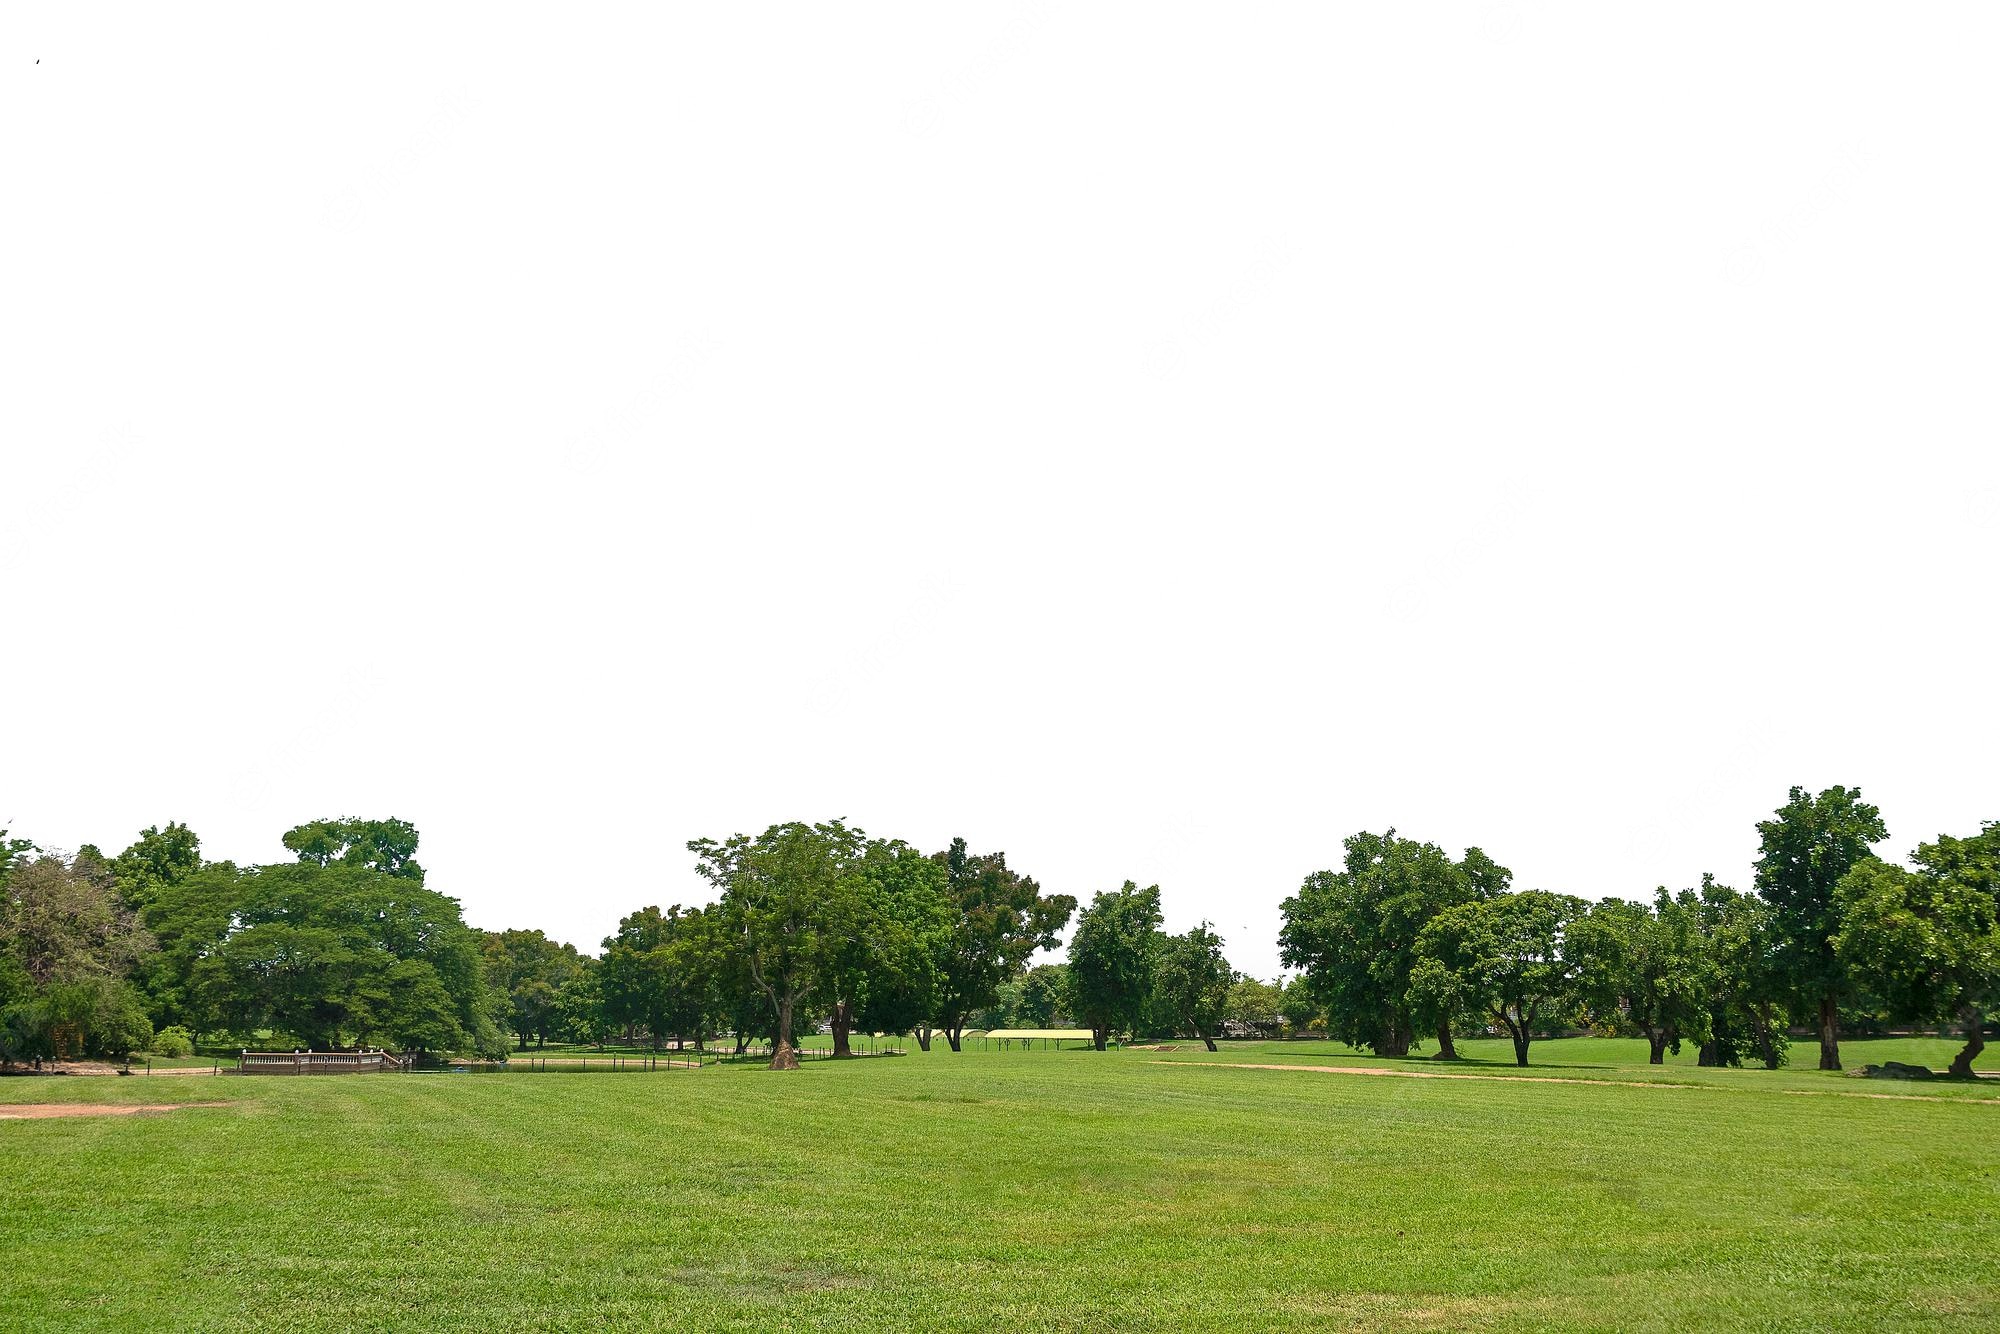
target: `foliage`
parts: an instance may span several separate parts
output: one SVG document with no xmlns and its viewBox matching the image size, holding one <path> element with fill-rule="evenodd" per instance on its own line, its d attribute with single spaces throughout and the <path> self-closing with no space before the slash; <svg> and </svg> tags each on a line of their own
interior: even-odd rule
<svg viewBox="0 0 2000 1334">
<path fill-rule="evenodd" d="M 1069 1009 L 1093 1030 L 1096 1047 L 1101 1051 L 1112 1031 L 1129 1031 L 1142 1025 L 1154 996 L 1155 970 L 1162 942 L 1159 886 L 1141 889 L 1128 879 L 1118 891 L 1100 892 L 1080 915 L 1069 945 Z"/>
<path fill-rule="evenodd" d="M 1285 1007 L 1285 993 L 1282 984 L 1262 981 L 1251 976 L 1239 974 L 1232 981 L 1225 1000 L 1223 1015 L 1225 1020 L 1239 1025 L 1261 1036 L 1275 1036 Z"/>
<path fill-rule="evenodd" d="M 1758 823 L 1760 846 L 1755 875 L 1756 890 L 1771 905 L 1777 946 L 1776 963 L 1793 996 L 1816 1013 L 1820 1045 L 1820 1069 L 1839 1070 L 1838 1011 L 1851 992 L 1847 970 L 1833 943 L 1839 929 L 1836 886 L 1848 871 L 1869 855 L 1870 846 L 1888 837 L 1879 809 L 1863 801 L 1859 788 L 1831 787 L 1814 797 L 1796 785 L 1772 819 Z"/>
<path fill-rule="evenodd" d="M 139 916 L 157 943 L 159 951 L 142 962 L 135 976 L 158 1023 L 184 1026 L 197 1034 L 213 1033 L 219 1026 L 221 948 L 233 929 L 246 894 L 246 874 L 230 862 L 210 863 L 178 879 L 157 883 Z"/>
<path fill-rule="evenodd" d="M 1979 834 L 1966 838 L 1943 836 L 1916 849 L 1908 869 L 1871 858 L 1859 862 L 1842 878 L 1835 892 L 1841 927 L 1833 942 L 1841 964 L 1902 1019 L 1959 1022 L 1964 1028 L 1967 1043 L 1952 1063 L 1951 1073 L 1970 1078 L 1973 1061 L 1983 1049 L 1985 1019 L 2000 1007 L 2000 822 L 1986 822 Z"/>
<path fill-rule="evenodd" d="M 1648 1040 L 1651 1064 L 1661 1064 L 1667 1050 L 1678 1055 L 1683 1039 L 1700 1046 L 1712 1037 L 1710 1001 L 1716 987 L 1717 965 L 1701 929 L 1701 899 L 1691 890 L 1673 896 L 1662 886 L 1652 907 L 1620 899 L 1605 899 L 1571 925 L 1568 943 L 1579 963 L 1582 994 L 1596 1016 L 1620 1018 Z"/>
<path fill-rule="evenodd" d="M 154 1055 L 170 1058 L 184 1058 L 192 1055 L 195 1049 L 194 1036 L 188 1029 L 178 1026 L 170 1026 L 157 1030 L 149 1049 Z"/>
<path fill-rule="evenodd" d="M 1773 911 L 1765 901 L 1718 883 L 1712 875 L 1704 875 L 1699 893 L 1700 931 L 1715 968 L 1710 973 L 1708 1040 L 1700 1046 L 1700 1064 L 1711 1066 L 1740 1066 L 1753 1057 L 1775 1071 L 1788 1061 L 1786 987 L 1776 960 L 1776 925 Z"/>
<path fill-rule="evenodd" d="M 508 1027 L 515 1033 L 518 1047 L 525 1049 L 530 1039 L 543 1044 L 551 1035 L 564 1036 L 557 1001 L 562 986 L 583 966 L 575 946 L 549 939 L 541 930 L 509 930 L 483 933 L 482 951 L 486 980 L 500 1002 Z"/>
<path fill-rule="evenodd" d="M 1417 945 L 1418 966 L 1413 970 L 1412 989 L 1440 1013 L 1478 1009 L 1510 1034 L 1517 1064 L 1526 1066 L 1531 1039 L 1552 1019 L 1566 1012 L 1577 998 L 1578 964 L 1569 947 L 1568 932 L 1586 910 L 1582 899 L 1531 889 L 1448 907 L 1424 927 Z"/>
<path fill-rule="evenodd" d="M 125 903 L 134 909 L 142 909 L 153 901 L 163 889 L 177 884 L 200 869 L 202 862 L 199 839 L 187 825 L 170 822 L 163 828 L 151 825 L 111 863 L 118 889 Z"/>
<path fill-rule="evenodd" d="M 1303 973 L 1287 979 L 1282 988 L 1282 1019 L 1285 1032 L 1292 1036 L 1313 1034 L 1326 1035 L 1328 1028 L 1326 1013 L 1318 991 Z"/>
<path fill-rule="evenodd" d="M 504 1053 L 506 1041 L 491 1018 L 492 999 L 483 976 L 480 935 L 464 925 L 457 901 L 422 886 L 414 877 L 389 873 L 360 861 L 335 860 L 263 867 L 241 878 L 230 930 L 215 952 L 213 964 L 200 970 L 201 1005 L 235 1031 L 275 1030 L 311 1046 L 337 1046 L 347 1042 L 380 1042 L 407 1048 Z"/>
<path fill-rule="evenodd" d="M 947 866 L 898 840 L 871 841 L 862 868 L 868 891 L 858 985 L 853 985 L 852 1023 L 869 1032 L 907 1032 L 931 1020 L 937 1011 L 944 974 L 958 922 L 949 893 Z M 841 1015 L 834 1011 L 836 1050 L 842 1045 Z"/>
<path fill-rule="evenodd" d="M 776 1024 L 772 1068 L 796 1068 L 794 1031 L 800 1005 L 822 981 L 847 941 L 841 933 L 860 919 L 867 889 L 860 865 L 866 848 L 865 834 L 836 820 L 815 826 L 798 823 L 774 825 L 755 838 L 739 834 L 723 841 L 700 839 L 687 844 L 698 860 L 697 871 L 721 893 L 720 907 L 754 981 L 769 1001 Z"/>
<path fill-rule="evenodd" d="M 421 882 L 424 876 L 423 868 L 413 860 L 420 836 L 414 825 L 398 819 L 364 820 L 343 818 L 335 820 L 317 820 L 294 827 L 282 836 L 283 845 L 303 862 L 323 867 L 337 863 L 371 868 L 386 875 Z"/>
<path fill-rule="evenodd" d="M 121 977 L 155 947 L 151 937 L 119 900 L 107 866 L 97 859 L 81 857 L 70 860 L 46 853 L 14 868 L 0 890 L 0 950 L 11 956 L 37 987 L 88 977 Z"/>
<path fill-rule="evenodd" d="M 17 847 L 0 890 L 0 1063 L 85 1054 L 120 1056 L 151 1040 L 152 1030 L 140 999 L 125 977 L 155 948 L 152 939 L 119 898 L 110 866 L 91 849 L 68 859 L 48 852 L 27 860 Z"/>
<path fill-rule="evenodd" d="M 1154 1008 L 1158 1022 L 1175 1035 L 1202 1039 L 1210 1051 L 1215 1049 L 1214 1039 L 1220 1029 L 1235 974 L 1223 953 L 1221 939 L 1212 932 L 1212 924 L 1205 921 L 1185 934 L 1167 936 L 1159 943 L 1154 978 Z"/>
<path fill-rule="evenodd" d="M 1381 834 L 1359 832 L 1345 839 L 1342 870 L 1314 872 L 1282 906 L 1281 953 L 1286 965 L 1302 969 L 1331 1035 L 1390 1056 L 1408 1053 L 1420 1019 L 1437 1032 L 1441 1047 L 1449 1047 L 1452 1012 L 1434 991 L 1424 992 L 1425 1015 L 1414 1014 L 1410 980 L 1418 960 L 1417 941 L 1426 924 L 1444 910 L 1506 892 L 1512 874 L 1475 847 L 1457 862 L 1436 845 L 1397 837 L 1393 828 Z"/>
<path fill-rule="evenodd" d="M 953 1050 L 958 1050 L 968 1016 L 998 1001 L 1001 984 L 1018 974 L 1037 951 L 1054 948 L 1077 903 L 1071 895 L 1043 895 L 1036 881 L 1008 868 L 1004 852 L 971 855 L 963 838 L 955 838 L 948 849 L 933 856 L 945 870 L 945 892 L 952 919 L 950 935 L 937 966 L 935 1017 Z M 919 1041 L 927 1046 L 930 1034 L 920 1030 Z"/>
</svg>

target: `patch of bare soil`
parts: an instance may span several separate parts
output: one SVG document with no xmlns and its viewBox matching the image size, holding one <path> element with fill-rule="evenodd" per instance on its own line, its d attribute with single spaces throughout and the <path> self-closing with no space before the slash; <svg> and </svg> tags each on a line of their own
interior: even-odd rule
<svg viewBox="0 0 2000 1334">
<path fill-rule="evenodd" d="M 52 1103 L 0 1105 L 0 1119 L 39 1119 L 100 1116 L 123 1116 L 144 1113 L 168 1112 L 186 1107 L 214 1107 L 231 1105 L 225 1102 L 203 1102 L 182 1104 L 152 1104 L 130 1105 L 74 1103 Z"/>
<path fill-rule="evenodd" d="M 1155 1061 L 1150 1063 L 1195 1067 L 1216 1066 L 1224 1068 L 1290 1071 L 1431 1079 L 1513 1082 L 1532 1082 L 1652 1088 L 1693 1088 L 1698 1086 L 1660 1081 L 1628 1081 L 1585 1079 L 1551 1076 L 1519 1076 L 1394 1069 L 1364 1066 L 1320 1066 L 1293 1064 L 1261 1064 L 1194 1061 L 1178 1062 Z"/>
</svg>

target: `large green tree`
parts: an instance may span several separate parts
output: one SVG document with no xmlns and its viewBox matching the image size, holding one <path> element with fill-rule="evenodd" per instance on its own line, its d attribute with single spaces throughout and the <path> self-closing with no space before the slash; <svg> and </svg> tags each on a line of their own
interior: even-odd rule
<svg viewBox="0 0 2000 1334">
<path fill-rule="evenodd" d="M 1475 1009 L 1509 1032 L 1518 1065 L 1527 1066 L 1531 1038 L 1549 1021 L 1567 1013 L 1575 1004 L 1580 970 L 1568 934 L 1587 909 L 1582 899 L 1536 890 L 1509 893 L 1445 909 L 1425 925 L 1418 942 L 1412 987 L 1442 1014 Z"/>
<path fill-rule="evenodd" d="M 1671 894 L 1661 886 L 1652 906 L 1614 898 L 1603 900 L 1569 927 L 1568 947 L 1580 964 L 1582 990 L 1596 1017 L 1635 1030 L 1648 1040 L 1650 1064 L 1662 1064 L 1667 1052 L 1679 1053 L 1683 1040 L 1698 1045 L 1709 1040 L 1715 963 L 1701 930 L 1701 900 L 1692 890 Z"/>
<path fill-rule="evenodd" d="M 1209 1051 L 1216 1051 L 1215 1038 L 1221 1027 L 1235 974 L 1223 953 L 1221 939 L 1213 932 L 1211 923 L 1205 921 L 1184 934 L 1166 936 L 1160 944 L 1154 975 L 1156 1016 L 1174 1035 L 1201 1039 Z"/>
<path fill-rule="evenodd" d="M 1973 1063 L 1983 1049 L 1986 1018 L 2000 1007 L 2000 822 L 1986 822 L 1979 834 L 1966 838 L 1946 836 L 1918 846 L 1909 869 L 1868 857 L 1845 874 L 1835 891 L 1841 926 L 1833 941 L 1838 958 L 1856 980 L 1900 1019 L 1959 1023 L 1966 1039 L 1950 1066 L 1951 1075 L 1973 1078 Z"/>
<path fill-rule="evenodd" d="M 794 1031 L 801 1007 L 821 984 L 828 959 L 845 945 L 841 932 L 861 914 L 855 904 L 869 894 L 862 867 L 868 841 L 864 833 L 835 820 L 820 824 L 791 823 L 772 826 L 759 836 L 736 835 L 725 840 L 697 839 L 687 845 L 697 858 L 697 871 L 720 892 L 719 903 L 754 981 L 769 1002 L 774 1020 L 772 1070 L 798 1068 Z"/>
<path fill-rule="evenodd" d="M 1870 854 L 1870 847 L 1888 837 L 1879 809 L 1863 800 L 1859 788 L 1831 787 L 1814 796 L 1796 785 L 1772 819 L 1758 823 L 1760 847 L 1755 874 L 1756 889 L 1773 908 L 1778 940 L 1778 960 L 1794 996 L 1815 1016 L 1822 1070 L 1841 1069 L 1838 1045 L 1840 1005 L 1852 995 L 1847 967 L 1833 945 L 1841 926 L 1835 888 L 1846 873 Z"/>
<path fill-rule="evenodd" d="M 506 1018 L 520 1049 L 526 1049 L 531 1038 L 539 1045 L 543 1045 L 552 1032 L 560 1031 L 562 1020 L 557 1003 L 562 987 L 581 969 L 580 954 L 573 945 L 552 940 L 539 930 L 514 929 L 484 933 L 482 947 L 488 984 L 505 1006 Z"/>
<path fill-rule="evenodd" d="M 1019 1027 L 1050 1028 L 1066 1026 L 1067 1015 L 1065 1008 L 1070 990 L 1067 966 L 1059 963 L 1037 965 L 1030 968 L 1008 986 L 1012 1022 Z"/>
<path fill-rule="evenodd" d="M 860 943 L 858 985 L 849 985 L 850 1019 L 845 1032 L 837 1009 L 832 1024 L 837 1055 L 846 1047 L 846 1034 L 856 1027 L 869 1032 L 908 1032 L 922 1027 L 935 1014 L 943 970 L 957 922 L 948 896 L 946 867 L 899 840 L 875 840 L 869 845 L 861 868 L 868 885 L 865 937 Z"/>
<path fill-rule="evenodd" d="M 151 1039 L 152 1027 L 127 976 L 155 948 L 152 939 L 119 897 L 109 865 L 89 851 L 68 858 L 45 852 L 29 859 L 28 850 L 0 836 L 0 1011 L 0 1063 L 88 1053 L 121 1056 Z"/>
<path fill-rule="evenodd" d="M 945 868 L 945 890 L 953 921 L 949 940 L 939 960 L 935 1017 L 953 1051 L 960 1050 L 967 1017 L 997 1001 L 1001 984 L 1020 973 L 1035 952 L 1054 948 L 1076 908 L 1072 895 L 1043 895 L 1036 881 L 1009 868 L 1004 853 L 971 854 L 963 837 L 933 858 Z M 918 1046 L 927 1051 L 932 1037 L 928 1025 L 917 1028 Z"/>
<path fill-rule="evenodd" d="M 1314 872 L 1282 906 L 1281 951 L 1285 965 L 1301 969 L 1333 1038 L 1389 1056 L 1408 1055 L 1417 1025 L 1410 988 L 1419 937 L 1426 924 L 1446 909 L 1505 893 L 1512 874 L 1474 846 L 1457 862 L 1436 845 L 1398 837 L 1393 827 L 1380 835 L 1363 831 L 1345 839 L 1342 870 Z M 1424 1011 L 1443 1058 L 1455 1057 L 1450 1010 L 1428 1003 Z"/>
<path fill-rule="evenodd" d="M 1140 888 L 1128 879 L 1119 890 L 1100 892 L 1080 914 L 1069 944 L 1070 1008 L 1093 1030 L 1094 1046 L 1102 1051 L 1112 1031 L 1129 1031 L 1142 1025 L 1154 993 L 1155 970 L 1163 941 L 1159 886 Z"/>
<path fill-rule="evenodd" d="M 218 984 L 221 948 L 237 924 L 248 890 L 248 875 L 229 862 L 209 863 L 183 876 L 155 882 L 138 916 L 160 945 L 158 953 L 144 960 L 136 976 L 159 1026 L 179 1025 L 198 1035 L 216 1032 L 222 1021 L 217 1005 L 222 989 Z"/>
<path fill-rule="evenodd" d="M 1774 910 L 1761 898 L 1739 892 L 1705 874 L 1699 890 L 1700 931 L 1713 966 L 1709 973 L 1708 1038 L 1699 1045 L 1698 1064 L 1711 1067 L 1740 1066 L 1753 1057 L 1774 1070 L 1787 1061 L 1788 1035 L 1787 988 L 1777 962 Z"/>
<path fill-rule="evenodd" d="M 111 863 L 119 890 L 128 906 L 142 910 L 164 889 L 176 884 L 198 871 L 203 864 L 198 836 L 185 824 L 169 822 L 165 827 L 150 826 Z"/>
<path fill-rule="evenodd" d="M 1239 975 L 1232 981 L 1224 1008 L 1224 1018 L 1257 1034 L 1269 1036 L 1276 1032 L 1284 1010 L 1285 992 L 1281 983 L 1263 981 L 1247 975 Z"/>
<path fill-rule="evenodd" d="M 387 875 L 422 882 L 425 871 L 414 859 L 420 836 L 414 824 L 393 818 L 374 820 L 345 818 L 316 820 L 294 827 L 282 836 L 283 845 L 303 862 L 324 866 L 336 863 L 368 867 Z"/>
<path fill-rule="evenodd" d="M 496 1004 L 485 980 L 479 933 L 464 925 L 458 902 L 404 876 L 344 860 L 263 866 L 248 877 L 231 928 L 206 976 L 210 1003 L 234 1031 L 276 1030 L 314 1046 L 351 1042 L 504 1054 L 506 1043 L 491 1015 Z"/>
</svg>

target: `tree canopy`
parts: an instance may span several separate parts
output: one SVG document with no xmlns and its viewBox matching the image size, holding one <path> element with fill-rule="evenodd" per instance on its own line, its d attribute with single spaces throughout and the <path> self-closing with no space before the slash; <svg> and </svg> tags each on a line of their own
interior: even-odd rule
<svg viewBox="0 0 2000 1334">
<path fill-rule="evenodd" d="M 1181 1036 L 1201 1039 L 1210 1051 L 1216 1050 L 1215 1039 L 1224 1017 L 1235 975 L 1223 953 L 1221 939 L 1212 932 L 1212 924 L 1205 921 L 1184 934 L 1165 937 L 1158 947 L 1154 984 L 1159 1018 L 1163 1026 Z"/>
<path fill-rule="evenodd" d="M 2000 1006 L 2000 822 L 1986 822 L 1977 835 L 1961 838 L 1946 835 L 1917 847 L 1909 869 L 1868 857 L 1844 874 L 1834 893 L 1841 926 L 1834 938 L 1835 953 L 1849 975 L 1883 1002 L 1890 1012 L 1904 1018 L 1958 1022 L 1967 1040 L 1949 1068 L 1952 1075 L 1972 1077 L 1974 1061 L 1983 1048 L 1985 1019 Z"/>
<path fill-rule="evenodd" d="M 1803 1008 L 1816 1012 L 1822 1070 L 1839 1070 L 1839 1007 L 1852 993 L 1847 970 L 1833 943 L 1839 927 L 1835 888 L 1848 871 L 1869 855 L 1870 846 L 1888 837 L 1879 809 L 1863 801 L 1859 788 L 1831 787 L 1814 796 L 1796 785 L 1771 819 L 1758 823 L 1760 849 L 1755 865 L 1756 889 L 1773 908 L 1778 967 Z"/>
<path fill-rule="evenodd" d="M 1453 1054 L 1450 1010 L 1429 1003 L 1419 1017 L 1411 993 L 1412 972 L 1418 960 L 1417 942 L 1425 926 L 1442 911 L 1506 892 L 1512 874 L 1474 846 L 1457 862 L 1436 845 L 1398 837 L 1393 827 L 1382 834 L 1359 832 L 1345 839 L 1342 870 L 1314 872 L 1282 906 L 1281 953 L 1287 967 L 1301 968 L 1331 1037 L 1390 1057 L 1408 1054 L 1421 1017 L 1438 1039 L 1441 1056 Z"/>
<path fill-rule="evenodd" d="M 1506 1030 L 1512 1040 L 1517 1065 L 1527 1066 L 1531 1039 L 1545 1022 L 1568 1012 L 1576 1000 L 1580 970 L 1568 932 L 1586 911 L 1581 898 L 1529 889 L 1465 903 L 1444 910 L 1423 927 L 1411 986 L 1436 1013 L 1482 1012 Z"/>
<path fill-rule="evenodd" d="M 935 1017 L 953 1050 L 959 1050 L 966 1021 L 973 1013 L 998 1001 L 1000 985 L 1020 972 L 1035 952 L 1054 948 L 1077 906 L 1072 895 L 1043 895 L 1036 881 L 1009 868 L 1003 851 L 972 855 L 964 838 L 955 838 L 948 849 L 933 856 L 945 871 L 944 890 L 951 917 L 951 929 L 937 967 Z M 919 1025 L 919 1044 L 928 1049 L 929 1028 Z"/>
<path fill-rule="evenodd" d="M 1103 1051 L 1110 1033 L 1141 1027 L 1154 998 L 1155 971 L 1162 942 L 1160 892 L 1157 885 L 1141 889 L 1128 879 L 1118 891 L 1099 892 L 1080 915 L 1069 945 L 1070 1002 L 1073 1013 L 1092 1029 L 1096 1048 Z"/>
</svg>

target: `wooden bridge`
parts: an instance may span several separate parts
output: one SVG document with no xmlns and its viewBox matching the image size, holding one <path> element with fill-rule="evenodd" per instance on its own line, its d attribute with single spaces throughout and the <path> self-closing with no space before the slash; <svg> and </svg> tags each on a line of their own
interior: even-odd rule
<svg viewBox="0 0 2000 1334">
<path fill-rule="evenodd" d="M 401 1057 L 379 1050 L 367 1050 L 348 1052 L 251 1052 L 246 1050 L 241 1052 L 237 1074 L 307 1075 L 375 1073 L 408 1071 L 414 1064 L 415 1057 Z"/>
</svg>

